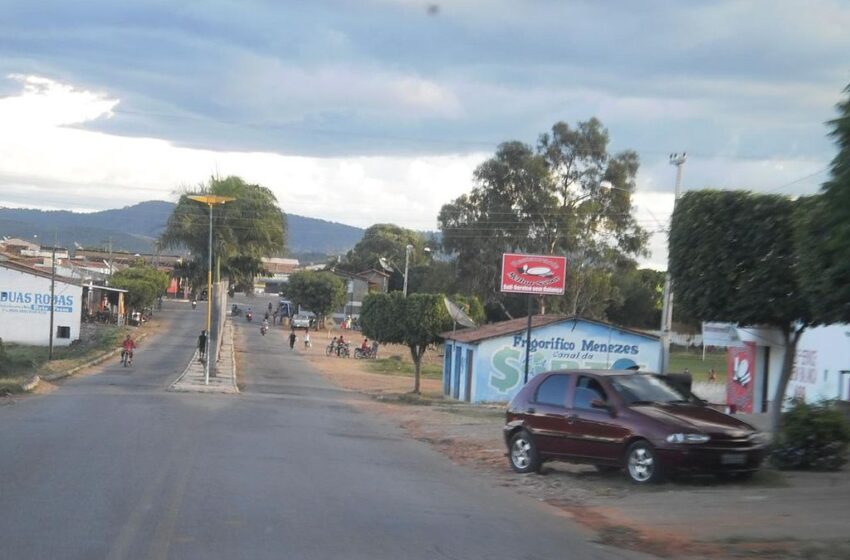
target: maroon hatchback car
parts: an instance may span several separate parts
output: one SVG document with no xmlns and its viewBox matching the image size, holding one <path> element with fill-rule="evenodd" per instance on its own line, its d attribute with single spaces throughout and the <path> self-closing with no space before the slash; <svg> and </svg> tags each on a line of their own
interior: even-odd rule
<svg viewBox="0 0 850 560">
<path fill-rule="evenodd" d="M 518 473 L 537 472 L 544 461 L 557 460 L 594 464 L 601 470 L 624 469 L 629 479 L 637 483 L 646 483 L 660 480 L 664 474 L 685 473 L 712 473 L 746 478 L 757 470 L 765 454 L 767 438 L 750 425 L 706 406 L 684 388 L 679 388 L 654 374 L 606 370 L 550 371 L 537 375 L 514 397 L 507 410 L 504 434 L 511 466 Z"/>
</svg>

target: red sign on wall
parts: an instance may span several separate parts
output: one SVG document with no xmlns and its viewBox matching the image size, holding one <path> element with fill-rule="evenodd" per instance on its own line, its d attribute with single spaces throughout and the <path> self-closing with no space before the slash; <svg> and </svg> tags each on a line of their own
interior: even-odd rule
<svg viewBox="0 0 850 560">
<path fill-rule="evenodd" d="M 566 258 L 562 256 L 515 254 L 505 253 L 502 260 L 502 270 L 501 291 L 507 293 L 523 293 L 541 295 L 563 295 L 565 291 L 566 273 Z"/>
<path fill-rule="evenodd" d="M 727 405 L 733 406 L 738 413 L 753 413 L 753 399 L 755 379 L 756 345 L 752 342 L 745 342 L 743 346 L 737 347 L 729 347 L 727 354 L 728 377 L 727 390 Z"/>
</svg>

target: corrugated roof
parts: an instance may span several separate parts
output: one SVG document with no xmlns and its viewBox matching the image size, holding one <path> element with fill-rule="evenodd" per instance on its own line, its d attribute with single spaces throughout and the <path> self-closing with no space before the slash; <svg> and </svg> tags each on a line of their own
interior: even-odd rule
<svg viewBox="0 0 850 560">
<path fill-rule="evenodd" d="M 441 337 L 447 340 L 469 343 L 476 343 L 488 339 L 525 331 L 528 323 L 528 317 L 519 318 L 485 325 L 475 329 L 465 329 L 454 332 L 441 333 Z M 534 315 L 532 319 L 532 329 L 563 322 L 577 321 L 600 325 L 652 340 L 659 340 L 659 338 L 639 331 L 603 322 L 575 316 L 555 315 Z"/>
<path fill-rule="evenodd" d="M 0 266 L 19 272 L 25 273 L 44 278 L 51 279 L 51 273 L 11 260 L 0 260 Z M 55 281 L 67 284 L 81 286 L 81 282 L 76 279 L 68 278 L 63 276 L 55 275 Z"/>
</svg>

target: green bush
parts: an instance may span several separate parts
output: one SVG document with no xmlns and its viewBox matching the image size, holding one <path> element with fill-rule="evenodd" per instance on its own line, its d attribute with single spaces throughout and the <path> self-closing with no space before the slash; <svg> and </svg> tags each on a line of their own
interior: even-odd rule
<svg viewBox="0 0 850 560">
<path fill-rule="evenodd" d="M 808 404 L 799 399 L 793 399 L 789 410 L 783 413 L 778 442 L 771 454 L 771 460 L 777 468 L 790 469 L 836 470 L 847 462 L 848 446 L 850 442 L 850 424 L 841 412 L 836 409 L 833 402 L 827 401 L 817 404 Z"/>
</svg>

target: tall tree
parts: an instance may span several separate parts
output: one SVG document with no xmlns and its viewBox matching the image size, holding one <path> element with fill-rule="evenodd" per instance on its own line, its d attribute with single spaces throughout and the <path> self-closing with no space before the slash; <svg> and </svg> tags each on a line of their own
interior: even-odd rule
<svg viewBox="0 0 850 560">
<path fill-rule="evenodd" d="M 669 241 L 670 267 L 677 303 L 681 303 L 692 315 L 701 320 L 734 322 L 743 325 L 765 325 L 777 328 L 783 335 L 785 346 L 783 366 L 771 404 L 771 424 L 776 434 L 786 390 L 792 371 L 799 337 L 811 321 L 808 305 L 798 280 L 799 265 L 794 239 L 795 214 L 799 208 L 790 198 L 774 195 L 760 195 L 739 191 L 705 191 L 687 192 L 678 202 L 673 215 Z"/>
<path fill-rule="evenodd" d="M 657 328 L 660 322 L 662 303 L 662 295 L 665 273 L 660 271 L 649 269 L 637 269 L 633 267 L 621 271 L 613 277 L 616 292 L 606 311 L 607 318 L 614 323 L 635 328 Z"/>
<path fill-rule="evenodd" d="M 839 117 L 829 122 L 832 127 L 831 135 L 835 138 L 839 150 L 831 165 L 831 177 L 823 186 L 820 194 L 804 201 L 809 211 L 801 215 L 798 240 L 800 247 L 802 286 L 807 294 L 815 318 L 824 323 L 850 322 L 850 85 L 844 90 L 848 97 L 838 105 Z"/>
<path fill-rule="evenodd" d="M 194 260 L 205 264 L 208 254 L 209 211 L 207 206 L 188 198 L 191 194 L 209 194 L 234 197 L 234 201 L 215 207 L 213 214 L 213 236 L 214 254 L 220 258 L 222 271 L 230 276 L 232 283 L 242 285 L 247 288 L 253 288 L 253 278 L 262 271 L 261 258 L 283 253 L 285 242 L 285 220 L 274 195 L 268 188 L 246 182 L 238 177 L 231 176 L 224 179 L 214 178 L 191 193 L 182 194 L 168 221 L 159 241 L 161 247 L 184 247 L 190 250 Z"/>
<path fill-rule="evenodd" d="M 445 306 L 442 295 L 419 293 L 404 297 L 398 291 L 387 294 L 368 294 L 364 300 L 361 315 L 361 326 L 365 335 L 382 343 L 395 343 L 407 345 L 414 363 L 414 386 L 413 393 L 420 393 L 420 381 L 421 361 L 427 348 L 439 340 L 439 334 L 451 328 L 451 319 Z"/>
<path fill-rule="evenodd" d="M 596 118 L 580 123 L 573 129 L 563 122 L 556 123 L 550 132 L 541 135 L 536 148 L 514 141 L 500 145 L 495 155 L 477 168 L 474 175 L 476 185 L 471 192 L 443 206 L 438 218 L 445 248 L 458 256 L 458 272 L 465 291 L 475 292 L 489 303 L 505 299 L 498 291 L 500 255 L 504 252 L 516 252 L 566 255 L 570 261 L 565 311 L 574 314 L 585 308 L 593 308 L 597 301 L 607 296 L 598 291 L 601 270 L 615 266 L 618 260 L 642 254 L 648 237 L 632 217 L 631 194 L 639 164 L 637 155 L 630 151 L 612 155 L 608 153 L 609 135 Z M 604 188 L 608 183 L 615 188 Z"/>
<path fill-rule="evenodd" d="M 328 271 L 300 271 L 290 275 L 285 291 L 286 294 L 296 305 L 300 305 L 315 313 L 321 323 L 335 309 L 343 305 L 346 295 L 345 284 L 340 277 Z"/>
</svg>

